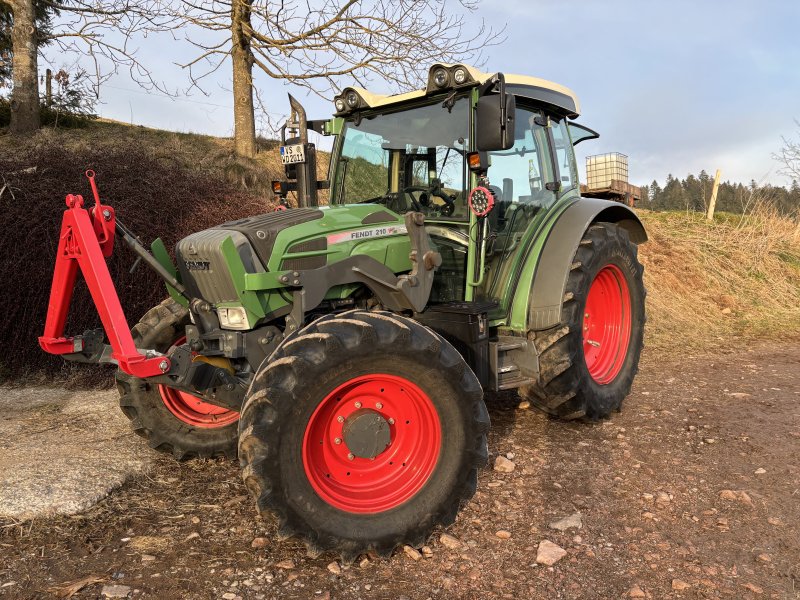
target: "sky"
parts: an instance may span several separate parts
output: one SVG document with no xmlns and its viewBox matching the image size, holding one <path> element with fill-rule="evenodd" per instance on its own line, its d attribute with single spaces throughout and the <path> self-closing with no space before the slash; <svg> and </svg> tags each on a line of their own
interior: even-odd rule
<svg viewBox="0 0 800 600">
<path fill-rule="evenodd" d="M 642 185 L 655 179 L 662 183 L 669 173 L 679 178 L 704 169 L 711 174 L 721 168 L 723 180 L 787 184 L 771 154 L 782 146 L 782 136 L 796 136 L 800 117 L 800 0 L 483 0 L 466 18 L 466 28 L 478 29 L 482 21 L 503 33 L 484 53 L 482 70 L 532 75 L 564 84 L 577 94 L 583 111 L 578 121 L 598 131 L 602 137 L 577 146 L 579 165 L 589 153 L 621 152 L 629 156 L 630 182 Z M 204 82 L 206 95 L 195 90 L 173 98 L 144 91 L 122 71 L 103 86 L 97 112 L 104 117 L 170 130 L 226 136 L 233 134 L 229 63 Z M 138 41 L 140 59 L 152 70 L 154 78 L 179 91 L 189 87 L 185 71 L 177 65 L 197 54 L 185 41 L 163 34 Z M 256 74 L 256 86 L 274 120 L 288 112 L 287 91 L 303 100 L 310 118 L 330 116 L 332 102 L 290 85 L 277 83 Z M 372 81 L 371 90 L 380 93 L 391 91 L 380 81 Z"/>
</svg>

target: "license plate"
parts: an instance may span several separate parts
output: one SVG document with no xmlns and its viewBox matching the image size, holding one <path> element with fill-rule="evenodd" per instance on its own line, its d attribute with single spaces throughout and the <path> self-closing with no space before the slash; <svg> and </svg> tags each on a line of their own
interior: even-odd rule
<svg viewBox="0 0 800 600">
<path fill-rule="evenodd" d="M 305 162 L 304 146 L 301 144 L 297 144 L 297 145 L 281 146 L 280 149 L 281 160 L 284 165 L 290 164 L 303 163 Z"/>
</svg>

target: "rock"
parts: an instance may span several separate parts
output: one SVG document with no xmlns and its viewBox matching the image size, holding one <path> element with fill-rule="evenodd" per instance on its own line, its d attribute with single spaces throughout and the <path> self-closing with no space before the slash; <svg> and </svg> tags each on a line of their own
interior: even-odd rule
<svg viewBox="0 0 800 600">
<path fill-rule="evenodd" d="M 333 561 L 327 565 L 327 570 L 333 574 L 339 576 L 337 575 L 341 575 L 341 568 L 338 562 L 337 561 Z"/>
<path fill-rule="evenodd" d="M 737 501 L 752 507 L 753 505 L 752 499 L 750 497 L 746 492 L 739 490 L 722 490 L 719 495 L 721 499 L 733 501 Z"/>
<path fill-rule="evenodd" d="M 774 517 L 770 517 L 766 520 L 770 525 L 777 526 L 781 526 L 783 525 L 782 521 L 778 518 Z"/>
<path fill-rule="evenodd" d="M 755 594 L 759 595 L 763 593 L 763 588 L 754 584 L 750 583 L 743 584 L 743 586 L 746 590 L 747 589 Z"/>
<path fill-rule="evenodd" d="M 101 597 L 108 598 L 127 598 L 131 592 L 131 588 L 128 586 L 114 584 L 112 585 L 104 585 L 101 591 Z"/>
<path fill-rule="evenodd" d="M 669 494 L 665 492 L 659 492 L 656 497 L 655 499 L 656 503 L 661 504 L 667 504 L 671 502 L 671 498 Z"/>
<path fill-rule="evenodd" d="M 500 530 L 495 533 L 495 536 L 501 539 L 506 540 L 511 538 L 512 536 L 511 532 L 510 532 L 506 530 Z"/>
<path fill-rule="evenodd" d="M 369 566 L 370 562 L 369 558 L 365 557 L 359 562 L 359 567 L 363 569 Z"/>
<path fill-rule="evenodd" d="M 525 400 L 523 400 L 518 404 L 518 408 L 522 410 L 529 409 L 531 405 L 529 401 Z"/>
<path fill-rule="evenodd" d="M 732 313 L 732 312 L 731 308 L 725 307 L 727 308 L 722 309 L 721 313 L 725 315 L 728 315 Z"/>
<path fill-rule="evenodd" d="M 231 592 L 227 592 L 222 595 L 223 600 L 233 600 L 235 599 L 237 595 L 235 593 Z"/>
<path fill-rule="evenodd" d="M 687 589 L 691 587 L 691 585 L 679 579 L 672 579 L 672 589 L 678 591 L 682 591 Z"/>
<path fill-rule="evenodd" d="M 628 596 L 631 598 L 646 598 L 646 594 L 638 585 L 634 585 L 628 592 Z"/>
<path fill-rule="evenodd" d="M 421 548 L 421 552 L 424 558 L 428 559 L 433 557 L 433 550 L 428 546 L 426 545 Z"/>
<path fill-rule="evenodd" d="M 441 535 L 439 540 L 442 545 L 451 550 L 458 550 L 463 547 L 463 543 L 457 538 L 451 535 L 445 533 Z"/>
<path fill-rule="evenodd" d="M 756 475 L 761 475 L 766 474 L 767 471 L 763 468 L 759 468 L 754 471 L 755 476 Z"/>
<path fill-rule="evenodd" d="M 759 554 L 757 558 L 762 562 L 771 562 L 771 558 L 769 554 L 764 553 L 760 554 Z"/>
<path fill-rule="evenodd" d="M 571 515 L 549 523 L 549 527 L 563 532 L 573 528 L 578 529 L 582 529 L 582 515 L 579 511 Z"/>
<path fill-rule="evenodd" d="M 703 442 L 704 441 L 707 444 L 712 444 L 716 443 L 716 439 L 712 438 L 704 438 Z"/>
<path fill-rule="evenodd" d="M 409 545 L 405 545 L 403 548 L 404 553 L 410 558 L 415 561 L 422 559 L 422 554 L 418 551 Z"/>
<path fill-rule="evenodd" d="M 279 562 L 274 565 L 278 568 L 286 570 L 290 570 L 295 568 L 295 562 L 291 559 L 287 559 Z"/>
<path fill-rule="evenodd" d="M 494 470 L 498 472 L 505 473 L 509 473 L 513 472 L 515 468 L 515 464 L 504 456 L 500 455 L 495 459 L 494 466 Z"/>
<path fill-rule="evenodd" d="M 197 517 L 195 516 L 191 518 L 191 523 L 195 524 L 199 524 L 200 523 L 200 519 Z"/>
<path fill-rule="evenodd" d="M 191 541 L 189 540 L 200 538 L 200 534 L 196 532 L 194 532 L 190 534 L 183 540 L 186 541 Z"/>
<path fill-rule="evenodd" d="M 548 540 L 542 540 L 539 544 L 536 558 L 536 562 L 548 566 L 552 566 L 564 557 L 568 553 L 564 549 Z"/>
<path fill-rule="evenodd" d="M 144 554 L 140 557 L 142 562 L 146 562 L 155 561 L 156 559 L 155 555 Z"/>
<path fill-rule="evenodd" d="M 252 540 L 251 545 L 252 548 L 258 549 L 266 547 L 269 541 L 264 537 L 257 537 Z"/>
</svg>

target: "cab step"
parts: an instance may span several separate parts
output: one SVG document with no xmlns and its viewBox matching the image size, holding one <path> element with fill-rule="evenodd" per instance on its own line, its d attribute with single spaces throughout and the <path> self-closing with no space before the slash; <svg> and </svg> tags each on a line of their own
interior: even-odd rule
<svg viewBox="0 0 800 600">
<path fill-rule="evenodd" d="M 494 391 L 501 391 L 519 388 L 519 387 L 533 384 L 538 371 L 538 365 L 534 349 L 529 346 L 530 342 L 525 338 L 513 336 L 500 336 L 489 341 L 489 359 L 490 389 Z"/>
</svg>

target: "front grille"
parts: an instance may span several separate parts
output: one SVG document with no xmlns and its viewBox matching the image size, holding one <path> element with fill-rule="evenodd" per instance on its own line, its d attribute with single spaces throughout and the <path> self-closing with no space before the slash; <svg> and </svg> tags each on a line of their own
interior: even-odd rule
<svg viewBox="0 0 800 600">
<path fill-rule="evenodd" d="M 320 268 L 326 266 L 328 257 L 324 255 L 292 259 L 281 261 L 280 270 L 302 270 Z M 304 242 L 297 243 L 288 248 L 287 253 L 295 253 L 313 251 L 323 251 L 327 249 L 327 241 L 325 237 L 320 237 Z"/>
</svg>

